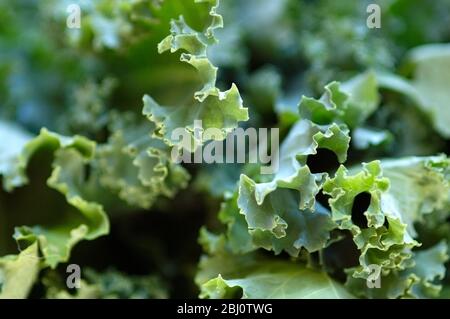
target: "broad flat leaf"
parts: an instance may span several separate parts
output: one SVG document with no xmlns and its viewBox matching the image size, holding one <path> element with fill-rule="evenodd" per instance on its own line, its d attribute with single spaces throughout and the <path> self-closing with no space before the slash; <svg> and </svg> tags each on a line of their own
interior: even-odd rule
<svg viewBox="0 0 450 319">
<path fill-rule="evenodd" d="M 388 178 L 390 182 L 390 186 L 387 192 L 382 194 L 381 199 L 381 205 L 384 211 L 388 211 L 401 218 L 402 222 L 407 224 L 409 233 L 413 236 L 417 235 L 414 227 L 414 223 L 421 222 L 434 212 L 450 210 L 450 188 L 448 174 L 450 167 L 450 161 L 446 156 L 425 157 L 411 157 L 394 160 L 383 160 L 381 164 L 383 171 L 383 175 Z"/>
<path fill-rule="evenodd" d="M 200 298 L 222 298 L 239 296 L 239 291 L 242 291 L 242 298 L 259 299 L 349 299 L 354 297 L 342 286 L 323 273 L 292 262 L 255 260 L 255 263 L 248 268 L 239 269 L 237 274 L 218 273 L 217 277 L 210 280 L 202 284 Z"/>
<path fill-rule="evenodd" d="M 450 80 L 450 46 L 447 44 L 430 44 L 413 49 L 409 54 L 407 61 L 408 64 L 413 71 L 413 79 L 409 80 L 393 74 L 381 73 L 377 75 L 380 82 L 380 86 L 400 93 L 410 99 L 422 110 L 429 116 L 436 131 L 445 138 L 450 137 L 450 129 L 448 124 L 450 121 L 449 114 L 449 93 L 448 84 Z"/>
<path fill-rule="evenodd" d="M 366 150 L 370 148 L 384 145 L 389 144 L 392 142 L 393 137 L 391 133 L 387 131 L 383 131 L 372 129 L 365 127 L 360 127 L 353 130 L 352 135 L 352 144 L 356 149 L 361 150 Z"/>
<path fill-rule="evenodd" d="M 410 58 L 409 62 L 415 66 L 414 72 L 413 85 L 419 93 L 421 103 L 418 105 L 425 110 L 431 118 L 435 128 L 443 137 L 450 138 L 450 128 L 448 124 L 450 123 L 450 92 L 449 88 L 450 76 L 450 45 L 446 44 L 437 44 L 420 47 L 415 49 L 410 53 Z"/>
<path fill-rule="evenodd" d="M 366 72 L 351 79 L 346 82 L 342 83 L 341 87 L 342 91 L 348 94 L 348 106 L 345 115 L 344 121 L 352 128 L 356 127 L 363 123 L 378 107 L 379 103 L 378 82 L 375 73 L 371 72 Z"/>
<path fill-rule="evenodd" d="M 38 252 L 38 244 L 34 243 L 17 255 L 11 255 L 0 258 L 0 299 L 11 299 L 26 298 L 28 295 L 38 275 L 40 262 Z"/>
</svg>

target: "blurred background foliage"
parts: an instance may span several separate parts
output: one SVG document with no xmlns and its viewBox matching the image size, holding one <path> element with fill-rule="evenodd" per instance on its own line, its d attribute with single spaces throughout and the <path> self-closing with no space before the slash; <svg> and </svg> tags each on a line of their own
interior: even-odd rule
<svg viewBox="0 0 450 319">
<path fill-rule="evenodd" d="M 100 154 L 115 154 L 114 132 L 122 130 L 125 141 L 130 128 L 151 132 L 151 124 L 142 115 L 142 96 L 147 93 L 163 105 L 185 104 L 202 82 L 198 73 L 175 54 L 157 54 L 158 43 L 169 34 L 170 20 L 181 15 L 193 29 L 202 30 L 210 24 L 209 4 L 183 0 L 63 0 L 0 0 L 0 123 L 10 123 L 25 136 L 34 136 L 44 127 L 63 135 L 82 135 L 98 143 Z M 283 137 L 298 118 L 298 102 L 302 95 L 320 96 L 324 85 L 334 80 L 345 81 L 369 69 L 379 72 L 395 72 L 409 79 L 411 72 L 403 57 L 410 49 L 428 43 L 445 43 L 450 41 L 450 0 L 375 0 L 382 7 L 382 29 L 368 29 L 366 25 L 368 0 L 337 1 L 333 0 L 221 0 L 218 12 L 223 16 L 225 28 L 216 30 L 217 43 L 208 47 L 208 57 L 218 69 L 217 87 L 226 89 L 236 82 L 251 119 L 242 126 L 280 127 Z M 251 172 L 252 168 L 233 165 L 217 168 L 206 165 L 185 165 L 185 171 L 176 171 L 173 185 L 186 184 L 188 172 L 192 181 L 186 189 L 179 191 L 168 184 L 170 196 L 162 192 L 145 199 L 146 205 L 118 202 L 116 198 L 103 190 L 104 186 L 94 186 L 87 197 L 101 193 L 105 209 L 110 219 L 110 234 L 92 241 L 82 241 L 73 248 L 70 261 L 89 269 L 78 296 L 111 297 L 196 297 L 199 292 L 193 280 L 202 250 L 196 239 L 201 226 L 219 230 L 225 228 L 216 218 L 224 195 L 233 193 L 241 171 Z M 367 125 L 378 131 L 390 127 L 391 141 L 362 151 L 352 146 L 349 152 L 350 164 L 390 156 L 429 155 L 448 151 L 448 139 L 429 129 L 432 121 L 407 98 L 386 90 L 380 93 L 380 109 L 368 118 Z M 72 208 L 60 192 L 46 186 L 46 180 L 51 175 L 54 147 L 50 145 L 33 154 L 27 169 L 30 184 L 10 192 L 0 189 L 0 255 L 16 253 L 18 248 L 12 237 L 16 225 L 53 225 L 55 215 L 71 214 Z M 64 274 L 66 263 L 62 263 L 56 270 L 42 271 L 31 297 L 68 297 L 57 273 Z M 67 6 L 75 2 L 81 6 L 81 29 L 66 28 Z M 334 170 L 338 163 L 334 155 L 322 154 L 315 159 L 322 170 Z M 97 172 L 83 169 L 84 179 L 89 180 Z M 5 139 L 0 144 L 15 143 Z"/>
</svg>

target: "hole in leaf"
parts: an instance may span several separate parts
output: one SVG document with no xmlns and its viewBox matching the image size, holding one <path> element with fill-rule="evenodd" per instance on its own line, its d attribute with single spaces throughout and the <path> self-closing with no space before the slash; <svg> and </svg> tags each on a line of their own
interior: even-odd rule
<svg viewBox="0 0 450 319">
<path fill-rule="evenodd" d="M 318 194 L 317 194 L 315 198 L 316 198 L 316 202 L 323 206 L 325 208 L 331 211 L 331 208 L 329 204 L 329 199 L 332 197 L 323 193 L 323 190 L 320 190 Z"/>
<path fill-rule="evenodd" d="M 88 164 L 84 166 L 84 181 L 89 181 L 89 178 L 90 180 L 92 170 L 91 165 Z"/>
<path fill-rule="evenodd" d="M 383 226 L 387 229 L 389 229 L 389 223 L 387 218 L 386 216 L 383 224 Z"/>
<path fill-rule="evenodd" d="M 106 143 L 108 140 L 108 138 L 111 134 L 108 128 L 109 127 L 104 127 L 97 132 L 95 137 L 92 138 L 94 138 L 96 142 L 101 143 Z"/>
<path fill-rule="evenodd" d="M 333 151 L 322 148 L 317 149 L 317 154 L 309 155 L 306 162 L 312 174 L 313 173 L 328 172 L 339 167 L 339 163 L 338 159 L 336 155 Z"/>
<path fill-rule="evenodd" d="M 331 244 L 331 245 L 324 249 L 323 258 L 328 273 L 335 279 L 341 282 L 345 282 L 347 276 L 344 269 L 354 267 L 359 265 L 359 257 L 360 253 L 355 243 L 354 243 L 352 234 L 348 231 L 335 230 L 334 235 L 337 236 L 342 237 L 342 239 L 338 241 Z"/>
<path fill-rule="evenodd" d="M 445 222 L 450 223 L 450 216 L 448 216 L 445 220 Z"/>
<path fill-rule="evenodd" d="M 359 227 L 363 229 L 368 227 L 368 224 L 367 219 L 364 213 L 368 208 L 370 204 L 371 199 L 371 195 L 366 192 L 365 192 L 358 194 L 354 199 L 352 209 L 352 222 Z"/>
</svg>

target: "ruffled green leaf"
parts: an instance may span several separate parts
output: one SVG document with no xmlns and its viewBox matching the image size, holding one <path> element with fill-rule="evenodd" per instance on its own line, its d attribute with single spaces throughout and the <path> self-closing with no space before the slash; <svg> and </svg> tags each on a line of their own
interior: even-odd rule
<svg viewBox="0 0 450 319">
<path fill-rule="evenodd" d="M 328 149 L 334 152 L 341 163 L 345 161 L 350 139 L 346 127 L 333 124 L 329 126 L 319 126 L 307 120 L 299 120 L 291 130 L 281 146 L 280 150 L 279 169 L 276 173 L 271 182 L 259 183 L 256 187 L 256 199 L 259 205 L 262 203 L 267 195 L 278 187 L 298 190 L 300 193 L 300 208 L 306 208 L 314 206 L 314 197 L 317 193 L 322 180 L 326 175 L 322 173 L 312 174 L 306 163 L 308 156 L 316 154 L 319 148 Z"/>
<path fill-rule="evenodd" d="M 218 215 L 220 221 L 227 226 L 226 239 L 230 249 L 235 253 L 244 253 L 252 251 L 258 247 L 253 243 L 251 234 L 249 232 L 249 228 L 244 214 L 241 214 L 241 211 L 238 206 L 238 192 L 236 191 L 233 195 L 226 199 L 221 205 L 221 209 Z"/>
<path fill-rule="evenodd" d="M 113 132 L 107 143 L 99 146 L 94 165 L 99 168 L 99 180 L 101 185 L 117 194 L 122 200 L 131 205 L 147 208 L 151 206 L 160 195 L 171 197 L 180 189 L 186 187 L 189 176 L 185 169 L 178 165 L 171 162 L 170 157 L 170 148 L 161 140 L 152 138 L 148 132 L 148 126 L 138 122 L 132 114 L 115 114 L 109 129 Z"/>
<path fill-rule="evenodd" d="M 30 140 L 28 136 L 24 135 L 16 146 L 14 151 L 8 156 L 2 164 L 8 166 L 0 172 L 3 176 L 3 180 L 4 188 L 8 191 L 10 191 L 17 187 L 25 185 L 28 181 L 26 174 L 26 168 L 32 156 L 41 148 L 49 147 L 54 149 L 63 148 L 75 148 L 84 158 L 90 158 L 94 155 L 95 144 L 85 138 L 80 136 L 68 137 L 63 136 L 50 132 L 44 128 L 38 136 Z M 5 133 L 2 133 L 2 138 Z"/>
<path fill-rule="evenodd" d="M 378 265 L 386 273 L 393 269 L 403 269 L 410 266 L 411 253 L 410 249 L 419 245 L 407 231 L 406 226 L 401 217 L 382 205 L 382 197 L 389 187 L 389 179 L 383 176 L 379 160 L 364 164 L 362 171 L 354 175 L 349 176 L 346 169 L 342 166 L 337 171 L 335 177 L 326 181 L 323 188 L 324 192 L 331 196 L 329 203 L 331 207 L 332 217 L 340 229 L 349 230 L 357 247 L 360 251 L 359 261 L 361 265 L 355 269 L 353 276 L 365 278 L 369 275 L 369 265 Z M 359 224 L 355 220 L 356 216 L 352 216 L 353 205 L 357 196 L 363 193 L 370 195 L 370 204 L 363 213 L 368 226 Z"/>
<path fill-rule="evenodd" d="M 85 165 L 94 157 L 95 143 L 79 136 L 71 138 L 56 134 L 43 129 L 39 135 L 27 143 L 19 155 L 11 160 L 15 161 L 11 169 L 6 172 L 4 178 L 6 189 L 11 191 L 15 188 L 26 185 L 29 181 L 26 172 L 27 166 L 34 155 L 41 150 L 49 150 L 53 151 L 52 173 L 47 182 L 48 187 L 56 190 L 65 196 L 69 207 L 64 211 L 60 211 L 51 224 L 42 225 L 16 227 L 14 237 L 19 243 L 29 245 L 38 242 L 43 255 L 44 263 L 54 268 L 58 263 L 67 261 L 73 246 L 82 239 L 92 240 L 109 232 L 109 224 L 108 219 L 101 205 L 94 201 L 88 201 L 89 195 L 84 187 L 84 173 Z"/>
<path fill-rule="evenodd" d="M 443 241 L 426 250 L 419 251 L 414 255 L 415 266 L 405 272 L 409 274 L 414 274 L 420 278 L 420 280 L 415 282 L 408 291 L 408 295 L 418 298 L 438 297 L 441 287 L 438 283 L 445 277 L 446 271 L 445 263 L 449 260 L 448 251 L 448 245 Z"/>
<path fill-rule="evenodd" d="M 318 99 L 303 96 L 299 105 L 299 111 L 301 118 L 305 118 L 309 119 L 313 122 L 321 125 L 333 123 L 335 120 L 343 117 L 346 111 L 348 106 L 347 102 L 349 97 L 346 93 L 341 90 L 339 82 L 333 82 L 326 85 L 324 94 Z"/>
<path fill-rule="evenodd" d="M 358 297 L 379 298 L 434 298 L 439 297 L 441 286 L 438 282 L 444 278 L 446 270 L 444 263 L 448 261 L 448 248 L 445 242 L 440 243 L 428 249 L 419 251 L 413 254 L 413 266 L 405 270 L 394 271 L 387 274 L 381 273 L 379 281 L 380 285 L 379 288 L 368 288 L 366 280 L 349 276 L 345 286 Z"/>
<path fill-rule="evenodd" d="M 258 204 L 255 198 L 255 183 L 247 177 L 242 176 L 240 184 L 238 204 L 242 214 L 244 214 L 248 225 L 248 229 L 255 245 L 273 251 L 277 254 L 284 250 L 293 256 L 297 256 L 303 247 L 312 252 L 319 250 L 325 246 L 330 236 L 330 232 L 335 226 L 331 219 L 330 213 L 319 205 L 316 206 L 314 211 L 308 209 L 300 210 L 298 198 L 294 191 L 280 188 L 269 194 L 262 204 Z"/>
<path fill-rule="evenodd" d="M 441 280 L 446 272 L 443 264 L 447 259 L 447 245 L 443 242 L 430 251 L 416 251 L 412 249 L 421 245 L 413 238 L 418 236 L 413 224 L 420 223 L 436 214 L 448 214 L 449 208 L 448 159 L 444 155 L 433 157 L 415 157 L 393 160 L 376 161 L 363 165 L 363 171 L 349 177 L 342 166 L 333 178 L 324 183 L 324 191 L 331 195 L 330 203 L 333 219 L 341 229 L 351 230 L 355 244 L 360 251 L 359 261 L 361 266 L 348 270 L 349 275 L 347 284 L 351 291 L 356 291 L 358 295 L 376 298 L 416 297 L 437 296 L 440 288 L 436 284 L 436 280 Z M 364 192 L 370 194 L 370 204 L 363 214 L 367 220 L 367 228 L 356 224 L 352 213 L 355 197 Z M 375 265 L 380 268 L 382 288 L 367 288 L 366 281 L 371 272 L 370 267 Z M 429 268 L 437 271 L 425 272 L 423 267 L 424 261 L 430 261 Z M 356 168 L 351 172 L 357 172 Z"/>
<path fill-rule="evenodd" d="M 217 69 L 208 58 L 206 48 L 215 42 L 214 30 L 223 26 L 222 18 L 217 12 L 218 1 L 214 0 L 196 2 L 207 2 L 210 6 L 211 24 L 202 32 L 198 32 L 188 26 L 182 15 L 178 20 L 171 20 L 171 34 L 161 41 L 158 46 L 158 50 L 161 54 L 166 51 L 175 52 L 182 49 L 188 53 L 181 53 L 180 60 L 193 66 L 197 71 L 202 83 L 202 88 L 194 93 L 193 97 L 186 104 L 177 106 L 161 106 L 148 95 L 144 96 L 144 108 L 143 112 L 156 126 L 154 134 L 163 139 L 169 145 L 177 145 L 193 151 L 206 140 L 194 135 L 194 120 L 201 120 L 203 129 L 216 128 L 221 132 L 213 139 L 221 140 L 238 125 L 238 122 L 248 120 L 248 110 L 242 106 L 242 101 L 237 87 L 233 84 L 229 90 L 221 91 L 216 87 Z M 178 136 L 173 138 L 172 133 L 176 128 L 185 128 L 192 139 L 191 145 L 183 145 Z"/>
<path fill-rule="evenodd" d="M 364 122 L 377 108 L 379 103 L 378 84 L 375 73 L 371 72 L 365 72 L 341 84 L 338 82 L 333 82 L 325 86 L 325 93 L 318 99 L 310 98 L 303 96 L 299 106 L 299 110 L 301 118 L 309 118 L 313 123 L 321 124 L 344 123 L 353 128 Z"/>
<path fill-rule="evenodd" d="M 317 153 L 318 148 L 328 149 L 335 153 L 340 162 L 345 162 L 350 139 L 348 130 L 345 124 L 330 123 L 338 114 L 343 115 L 346 107 L 343 103 L 349 97 L 339 90 L 339 83 L 333 83 L 325 88 L 325 93 L 320 100 L 311 99 L 303 97 L 300 105 L 300 109 L 303 116 L 311 119 L 301 119 L 292 128 L 281 146 L 279 162 L 279 169 L 273 176 L 261 177 L 263 181 L 258 183 L 246 175 L 240 175 L 238 206 L 245 218 L 254 246 L 272 250 L 277 254 L 283 250 L 296 257 L 303 246 L 310 252 L 319 250 L 325 246 L 330 236 L 329 232 L 335 227 L 327 211 L 320 206 L 315 204 L 315 197 L 320 190 L 328 174 L 324 172 L 320 173 L 311 173 L 310 168 L 306 165 L 308 157 Z M 234 227 L 233 223 L 229 223 L 230 230 Z M 319 126 L 314 121 L 321 123 Z"/>
</svg>

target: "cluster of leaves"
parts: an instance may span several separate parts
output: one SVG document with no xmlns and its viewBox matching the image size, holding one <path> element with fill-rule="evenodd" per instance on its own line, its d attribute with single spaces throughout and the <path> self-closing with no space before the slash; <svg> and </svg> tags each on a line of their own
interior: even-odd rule
<svg viewBox="0 0 450 319">
<path fill-rule="evenodd" d="M 450 121 L 450 60 L 449 1 L 380 0 L 382 29 L 369 29 L 366 25 L 368 1 L 228 0 L 174 0 L 20 1 L 0 7 L 0 257 L 0 298 L 165 298 L 169 296 L 212 298 L 433 298 L 449 296 L 450 282 L 446 274 L 450 228 L 450 160 L 447 156 Z M 172 161 L 171 154 L 184 148 L 194 153 L 196 146 L 223 139 L 237 127 L 280 127 L 282 137 L 278 172 L 263 176 L 256 164 L 183 165 Z M 71 291 L 64 283 L 66 263 L 78 263 L 84 271 L 80 289 Z M 65 28 L 68 4 L 81 5 L 81 29 Z M 197 138 L 193 121 L 201 119 L 203 128 L 217 128 L 217 136 Z M 183 127 L 192 140 L 188 147 L 172 137 L 172 131 Z M 378 270 L 380 288 L 370 288 L 374 268 Z"/>
</svg>

